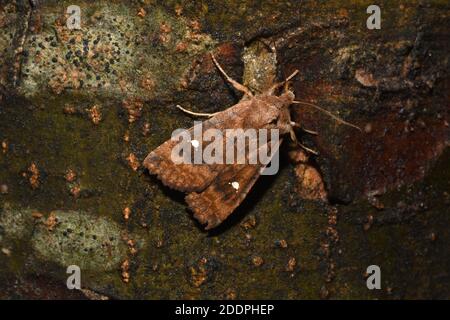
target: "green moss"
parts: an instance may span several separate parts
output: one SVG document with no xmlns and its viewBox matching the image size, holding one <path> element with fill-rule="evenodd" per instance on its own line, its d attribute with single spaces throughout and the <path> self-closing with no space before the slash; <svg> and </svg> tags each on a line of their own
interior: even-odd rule
<svg viewBox="0 0 450 320">
<path fill-rule="evenodd" d="M 82 49 L 82 41 L 69 49 L 64 41 L 46 53 L 40 63 L 25 60 L 23 70 L 30 68 L 29 77 L 23 79 L 19 92 L 29 98 L 11 97 L 3 99 L 0 111 L 0 140 L 8 140 L 8 151 L 0 157 L 0 183 L 8 184 L 9 192 L 0 199 L 22 209 L 8 210 L 1 223 L 5 233 L 0 244 L 13 248 L 11 257 L 0 256 L 0 265 L 10 274 L 41 274 L 61 280 L 65 279 L 65 266 L 78 263 L 83 269 L 83 285 L 111 296 L 122 298 L 222 298 L 232 291 L 239 298 L 311 299 L 321 297 L 320 290 L 327 286 L 332 298 L 374 298 L 415 297 L 445 296 L 446 290 L 432 277 L 447 269 L 448 210 L 443 200 L 443 191 L 448 190 L 448 177 L 440 172 L 448 172 L 448 152 L 428 177 L 412 189 L 406 187 L 397 192 L 391 191 L 381 199 L 387 209 L 379 212 L 365 201 L 339 206 L 338 223 L 339 243 L 331 245 L 330 256 L 321 253 L 321 243 L 326 240 L 328 205 L 298 198 L 292 165 L 284 158 L 280 173 L 275 177 L 262 177 L 241 207 L 220 227 L 210 233 L 204 232 L 187 211 L 181 194 L 168 189 L 140 168 L 136 173 L 127 165 L 126 157 L 133 152 L 141 162 L 150 151 L 169 138 L 174 129 L 192 126 L 192 120 L 172 107 L 179 103 L 188 108 L 222 110 L 237 101 L 220 79 L 200 78 L 200 89 L 180 90 L 180 81 L 191 73 L 193 62 L 221 41 L 230 41 L 242 47 L 244 42 L 262 35 L 274 35 L 287 28 L 304 27 L 308 32 L 292 39 L 292 48 L 284 48 L 278 55 L 278 69 L 282 72 L 301 65 L 300 81 L 310 85 L 321 79 L 343 83 L 332 70 L 327 73 L 322 68 L 347 64 L 356 69 L 358 63 L 369 63 L 376 54 L 377 41 L 358 31 L 364 29 L 366 3 L 359 1 L 343 4 L 337 1 L 320 2 L 320 6 L 307 2 L 297 10 L 299 1 L 253 2 L 255 1 L 194 1 L 184 5 L 182 18 L 175 17 L 174 9 L 178 1 L 137 3 L 113 2 L 81 2 L 86 25 L 83 36 L 110 36 L 119 43 L 121 60 L 112 67 L 120 76 L 99 69 L 100 80 L 94 77 L 79 89 L 69 85 L 59 94 L 49 92 L 49 80 L 54 73 L 51 62 L 53 55 L 65 55 L 69 50 Z M 275 71 L 273 58 L 258 45 L 247 45 L 244 79 L 248 84 L 265 69 L 271 76 Z M 63 5 L 57 1 L 43 4 L 43 29 L 38 38 L 54 35 L 53 22 L 63 11 Z M 378 263 L 382 266 L 384 291 L 367 291 L 363 274 L 368 265 Z M 411 216 L 396 209 L 398 200 L 407 198 L 412 206 L 424 191 L 430 209 Z M 349 103 L 358 103 L 351 91 L 334 98 L 321 97 L 347 117 L 354 111 Z M 121 102 L 130 96 L 142 98 L 145 102 L 141 117 L 131 124 Z M 391 36 L 404 40 L 417 32 L 407 23 L 389 19 L 395 9 L 386 12 L 386 27 L 397 31 Z M 186 37 L 190 22 L 197 19 L 201 22 L 200 40 L 190 42 L 185 53 L 176 52 L 175 45 Z M 36 226 L 29 209 L 41 211 L 46 217 L 55 209 L 59 222 L 51 232 L 40 220 Z M 344 157 L 333 144 L 342 141 L 342 134 L 327 123 L 320 135 L 329 142 L 337 157 Z M 33 190 L 24 174 L 32 162 L 40 169 L 40 186 Z M 162 21 L 172 26 L 171 39 L 164 45 L 158 39 Z M 97 104 L 103 116 L 100 124 L 93 124 L 85 110 Z M 119 269 L 123 259 L 130 259 L 130 284 L 123 283 Z M 336 14 L 343 6 L 349 10 L 350 25 L 334 23 Z M 149 91 L 140 87 L 141 76 L 147 73 L 153 77 L 155 88 Z M 137 241 L 137 254 L 131 255 L 122 238 L 123 234 Z M 197 286 L 193 280 L 192 270 L 204 270 L 206 280 Z M 362 226 L 368 214 L 375 215 L 375 224 L 365 233 Z M 329 284 L 326 273 L 332 262 L 336 264 L 336 276 Z M 256 226 L 247 230 L 240 222 L 255 216 Z M 78 175 L 74 182 L 68 183 L 64 176 L 69 168 Z M 298 261 L 294 271 L 285 271 L 290 257 Z M 125 222 L 121 213 L 126 206 L 131 208 L 131 218 Z M 74 106 L 79 112 L 73 115 L 62 112 L 66 106 Z M 72 186 L 80 186 L 80 195 L 77 199 L 69 192 Z M 136 17 L 141 5 L 147 10 L 146 18 Z M 142 128 L 147 121 L 150 125 L 150 133 L 143 137 Z M 251 259 L 257 255 L 265 262 L 256 267 Z M 413 10 L 404 13 L 412 21 L 419 13 Z M 128 89 L 123 92 L 119 84 L 120 79 L 127 81 Z M 102 24 L 90 21 L 100 11 Z M 437 234 L 436 243 L 427 240 L 431 231 Z M 261 58 L 262 66 L 252 66 L 253 58 Z M 279 248 L 278 240 L 286 240 L 288 248 Z M 131 141 L 125 144 L 123 137 L 128 130 Z M 348 47 L 348 60 L 339 59 Z M 111 254 L 101 245 L 110 242 Z M 61 62 L 64 68 L 70 67 L 73 61 Z M 387 295 L 385 288 L 393 287 L 393 295 Z M 413 291 L 418 278 L 421 291 Z M 339 54 L 324 53 L 329 47 Z"/>
</svg>

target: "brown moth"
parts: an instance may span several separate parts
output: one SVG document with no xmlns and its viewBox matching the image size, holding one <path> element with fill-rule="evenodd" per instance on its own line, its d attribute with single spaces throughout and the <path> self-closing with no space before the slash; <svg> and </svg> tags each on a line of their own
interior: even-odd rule
<svg viewBox="0 0 450 320">
<path fill-rule="evenodd" d="M 146 158 L 143 163 L 150 173 L 157 175 L 163 184 L 173 189 L 187 193 L 185 199 L 197 220 L 202 224 L 206 224 L 206 230 L 216 227 L 221 223 L 239 206 L 253 186 L 265 166 L 261 163 L 251 164 L 247 161 L 243 164 L 236 163 L 230 164 L 208 164 L 174 163 L 171 157 L 173 149 L 178 142 L 172 139 L 165 142 L 150 153 Z M 274 85 L 265 92 L 255 95 L 248 88 L 232 79 L 226 74 L 213 55 L 211 56 L 216 66 L 228 82 L 236 89 L 244 93 L 243 97 L 240 102 L 223 111 L 212 114 L 196 113 L 177 107 L 192 115 L 209 117 L 209 119 L 201 123 L 203 132 L 212 128 L 217 130 L 254 128 L 258 129 L 278 129 L 280 138 L 273 144 L 258 145 L 258 148 L 265 148 L 272 156 L 277 151 L 285 135 L 290 134 L 291 139 L 298 143 L 293 129 L 300 126 L 291 120 L 289 107 L 294 103 L 301 103 L 317 108 L 317 106 L 297 101 L 294 101 L 294 93 L 288 89 L 287 82 L 297 74 L 298 69 L 284 81 Z M 207 145 L 212 142 L 204 139 L 196 143 Z M 279 95 L 274 94 L 285 84 L 284 91 Z M 347 123 L 324 110 L 322 110 L 342 123 Z M 189 134 L 193 135 L 194 127 L 188 130 Z M 311 152 L 315 152 L 301 145 L 300 146 Z"/>
</svg>

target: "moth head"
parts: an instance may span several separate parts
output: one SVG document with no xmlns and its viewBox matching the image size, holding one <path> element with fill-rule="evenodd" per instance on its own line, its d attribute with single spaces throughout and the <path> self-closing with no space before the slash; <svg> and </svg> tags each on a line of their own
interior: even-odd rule
<svg viewBox="0 0 450 320">
<path fill-rule="evenodd" d="M 279 96 L 278 97 L 279 103 L 279 107 L 282 113 L 283 112 L 289 112 L 289 108 L 290 106 L 293 102 L 295 98 L 295 94 L 291 91 L 290 90 L 286 90 Z"/>
<path fill-rule="evenodd" d="M 286 90 L 281 96 L 282 96 L 287 102 L 288 100 L 290 105 L 295 98 L 295 94 L 290 90 Z"/>
<path fill-rule="evenodd" d="M 281 135 L 291 132 L 291 123 L 290 110 L 290 106 L 294 100 L 295 96 L 292 91 L 287 90 L 279 96 L 271 95 L 265 96 L 264 100 L 269 107 L 264 110 L 265 111 L 258 114 L 259 118 L 264 118 L 263 122 L 280 130 Z"/>
</svg>

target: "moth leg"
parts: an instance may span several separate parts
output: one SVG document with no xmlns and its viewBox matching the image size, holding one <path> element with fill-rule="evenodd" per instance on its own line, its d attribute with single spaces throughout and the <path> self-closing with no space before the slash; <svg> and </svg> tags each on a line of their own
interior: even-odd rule
<svg viewBox="0 0 450 320">
<path fill-rule="evenodd" d="M 292 127 L 291 126 L 290 134 L 291 138 L 293 141 L 293 142 L 297 144 L 306 151 L 315 155 L 318 155 L 318 152 L 305 146 L 299 142 Z"/>
<path fill-rule="evenodd" d="M 208 117 L 212 117 L 218 114 L 217 112 L 215 113 L 199 113 L 188 110 L 184 108 L 179 105 L 176 105 L 177 108 L 188 114 L 196 116 Z"/>
<path fill-rule="evenodd" d="M 309 130 L 305 128 L 304 128 L 299 124 L 295 122 L 291 121 L 290 123 L 292 127 L 298 128 L 307 133 L 313 135 L 318 135 L 318 132 L 317 131 Z"/>
<path fill-rule="evenodd" d="M 298 143 L 300 147 L 304 149 L 306 151 L 315 155 L 316 155 L 320 154 L 316 151 L 307 147 L 300 143 Z"/>
<path fill-rule="evenodd" d="M 303 128 L 304 127 L 300 127 L 302 131 L 303 131 L 309 134 L 314 135 L 318 135 L 318 132 L 316 131 L 311 130 Z"/>
<path fill-rule="evenodd" d="M 291 140 L 296 143 L 298 143 L 298 141 L 294 130 L 291 126 L 289 133 L 290 133 Z"/>
<path fill-rule="evenodd" d="M 219 64 L 213 54 L 211 52 L 211 56 L 213 61 L 216 66 L 226 79 L 228 82 L 232 84 L 235 89 L 244 93 L 250 97 L 253 97 L 253 95 L 249 89 L 243 85 L 234 80 L 230 77 L 227 74 Z"/>
</svg>

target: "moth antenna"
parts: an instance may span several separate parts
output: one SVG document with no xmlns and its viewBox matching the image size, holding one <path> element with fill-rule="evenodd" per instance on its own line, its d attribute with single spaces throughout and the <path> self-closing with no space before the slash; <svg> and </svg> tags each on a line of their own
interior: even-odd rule
<svg viewBox="0 0 450 320">
<path fill-rule="evenodd" d="M 269 94 L 273 94 L 274 91 L 280 87 L 284 85 L 287 85 L 288 81 L 289 81 L 299 73 L 299 70 L 295 70 L 294 72 L 283 81 L 279 83 L 277 83 L 271 87 L 268 91 Z"/>
<path fill-rule="evenodd" d="M 229 76 L 228 75 L 223 69 L 218 62 L 212 53 L 211 52 L 211 57 L 213 61 L 216 66 L 226 79 L 229 83 L 231 83 L 235 89 L 244 93 L 250 97 L 253 97 L 253 95 L 251 91 L 248 88 L 241 84 L 236 81 Z"/>
<path fill-rule="evenodd" d="M 302 144 L 298 142 L 298 145 L 306 151 L 313 154 L 317 156 L 318 155 L 320 154 L 316 151 L 307 147 Z"/>
<path fill-rule="evenodd" d="M 284 80 L 284 82 L 287 82 L 297 75 L 299 72 L 299 71 L 297 68 L 293 73 Z"/>
<path fill-rule="evenodd" d="M 292 101 L 292 103 L 301 104 L 303 105 L 312 107 L 328 115 L 339 123 L 355 128 L 360 131 L 362 132 L 362 131 L 359 127 L 344 120 L 335 115 L 329 111 L 322 108 L 316 105 L 310 103 L 299 101 Z"/>
<path fill-rule="evenodd" d="M 188 110 L 184 108 L 179 105 L 176 105 L 177 108 L 188 114 L 195 116 L 208 117 L 212 117 L 216 115 L 218 113 L 199 113 Z"/>
</svg>

